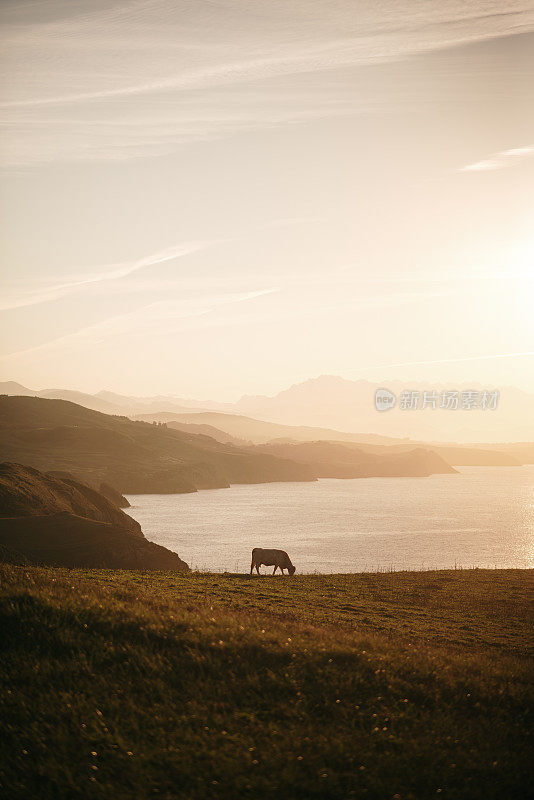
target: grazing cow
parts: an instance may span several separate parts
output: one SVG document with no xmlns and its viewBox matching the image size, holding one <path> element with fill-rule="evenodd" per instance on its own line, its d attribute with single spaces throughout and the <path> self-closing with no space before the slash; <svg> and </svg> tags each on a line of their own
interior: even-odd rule
<svg viewBox="0 0 534 800">
<path fill-rule="evenodd" d="M 259 575 L 259 568 L 262 564 L 268 566 L 274 566 L 273 575 L 279 567 L 283 575 L 283 570 L 287 569 L 290 575 L 294 575 L 296 569 L 293 565 L 286 551 L 275 549 L 253 548 L 252 553 L 252 559 L 250 573 L 252 575 L 254 567 Z"/>
</svg>

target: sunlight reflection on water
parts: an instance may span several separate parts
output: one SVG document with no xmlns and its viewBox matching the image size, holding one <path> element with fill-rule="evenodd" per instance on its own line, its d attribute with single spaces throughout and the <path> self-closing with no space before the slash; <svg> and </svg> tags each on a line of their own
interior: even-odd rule
<svg viewBox="0 0 534 800">
<path fill-rule="evenodd" d="M 521 467 L 462 467 L 458 475 L 438 475 L 427 478 L 379 478 L 348 480 L 325 479 L 314 483 L 282 483 L 234 486 L 228 490 L 210 490 L 184 495 L 138 495 L 127 497 L 133 507 L 126 512 L 139 521 L 147 538 L 177 552 L 192 568 L 248 572 L 252 547 L 279 547 L 288 551 L 299 572 L 353 572 L 392 569 L 421 569 L 463 567 L 534 567 L 534 464 Z"/>
</svg>

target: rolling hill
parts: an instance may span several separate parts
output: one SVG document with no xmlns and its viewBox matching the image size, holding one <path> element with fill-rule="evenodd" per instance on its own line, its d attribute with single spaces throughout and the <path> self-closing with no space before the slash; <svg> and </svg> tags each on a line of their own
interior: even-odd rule
<svg viewBox="0 0 534 800">
<path fill-rule="evenodd" d="M 148 414 L 136 415 L 136 419 L 164 422 L 170 427 L 180 428 L 183 424 L 209 426 L 239 439 L 251 442 L 255 444 L 264 444 L 274 439 L 285 438 L 297 441 L 348 441 L 356 443 L 381 444 L 398 444 L 402 439 L 388 437 L 372 434 L 347 433 L 329 428 L 320 428 L 308 426 L 288 425 L 253 418 L 239 414 L 210 411 L 182 413 L 163 412 L 156 414 Z"/>
<path fill-rule="evenodd" d="M 303 481 L 316 479 L 308 467 L 267 454 L 257 453 L 218 442 L 210 437 L 187 433 L 122 417 L 106 415 L 63 400 L 51 400 L 42 398 L 0 396 L 0 459 L 29 465 L 46 472 L 67 472 L 90 485 L 108 484 L 123 494 L 192 492 L 204 488 L 226 488 L 232 483 L 260 483 L 274 481 Z"/>
<path fill-rule="evenodd" d="M 430 450 L 422 448 L 414 448 L 401 452 L 397 451 L 389 452 L 392 448 L 382 448 L 383 454 L 371 453 L 357 447 L 337 442 L 314 442 L 278 443 L 274 441 L 267 445 L 255 446 L 255 450 L 290 459 L 309 466 L 319 478 L 410 477 L 426 477 L 432 474 L 449 474 L 457 472 L 442 457 Z"/>
<path fill-rule="evenodd" d="M 431 449 L 452 465 L 493 466 L 516 466 L 534 461 L 534 445 L 526 443 L 457 445 L 393 438 L 371 434 L 358 434 L 325 428 L 284 425 L 235 414 L 216 412 L 198 412 L 185 414 L 163 413 L 149 414 L 136 417 L 149 421 L 165 421 L 169 428 L 205 433 L 220 441 L 233 441 L 241 445 L 250 444 L 313 442 L 325 441 L 352 444 L 366 451 L 384 455 L 421 448 Z"/>
</svg>

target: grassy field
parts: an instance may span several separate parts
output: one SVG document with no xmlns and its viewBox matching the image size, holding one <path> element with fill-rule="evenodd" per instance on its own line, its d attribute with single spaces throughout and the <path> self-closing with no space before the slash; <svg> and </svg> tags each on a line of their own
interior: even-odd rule
<svg viewBox="0 0 534 800">
<path fill-rule="evenodd" d="M 533 571 L 461 571 L 261 578 L 237 575 L 84 571 L 4 566 L 0 569 L 2 667 L 0 792 L 4 798 L 178 798 L 182 799 L 341 798 L 525 798 L 534 796 L 532 773 L 532 615 L 529 600 L 533 583 Z"/>
</svg>

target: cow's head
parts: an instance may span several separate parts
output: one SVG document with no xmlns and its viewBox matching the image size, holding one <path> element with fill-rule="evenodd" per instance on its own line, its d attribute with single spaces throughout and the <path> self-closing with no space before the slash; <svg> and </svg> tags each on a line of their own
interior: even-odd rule
<svg viewBox="0 0 534 800">
<path fill-rule="evenodd" d="M 296 570 L 295 566 L 291 565 L 288 569 L 289 574 L 292 576 L 293 576 Z"/>
</svg>

